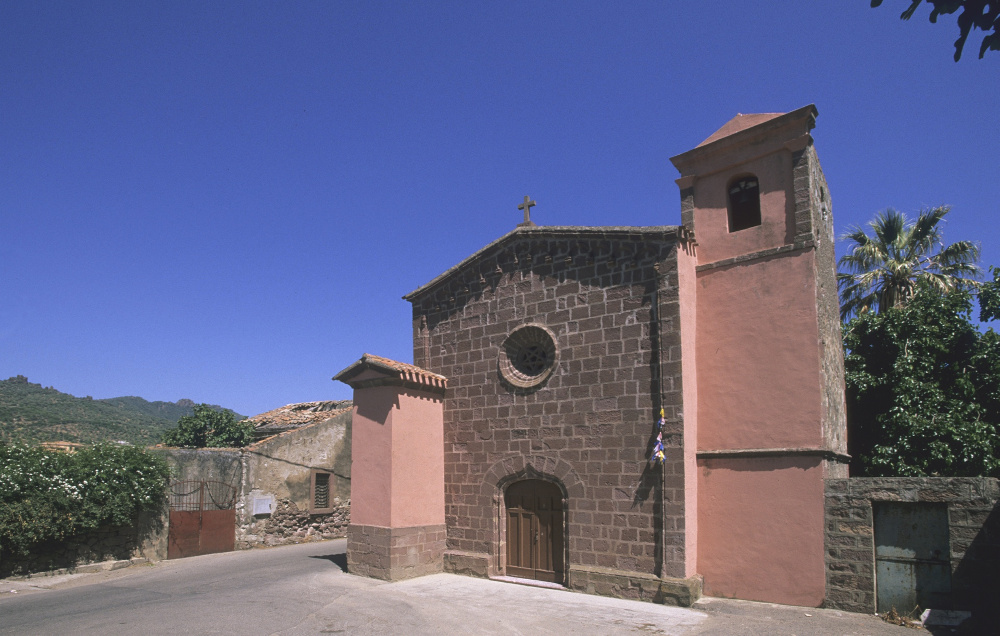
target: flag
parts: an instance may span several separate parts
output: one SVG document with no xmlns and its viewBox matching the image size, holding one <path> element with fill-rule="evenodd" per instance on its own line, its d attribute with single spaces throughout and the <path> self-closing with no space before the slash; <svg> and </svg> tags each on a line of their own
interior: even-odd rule
<svg viewBox="0 0 1000 636">
<path fill-rule="evenodd" d="M 664 459 L 664 447 L 662 441 L 662 433 L 657 435 L 657 437 L 653 449 L 652 455 L 650 459 L 650 464 L 658 463 L 662 463 Z"/>
</svg>

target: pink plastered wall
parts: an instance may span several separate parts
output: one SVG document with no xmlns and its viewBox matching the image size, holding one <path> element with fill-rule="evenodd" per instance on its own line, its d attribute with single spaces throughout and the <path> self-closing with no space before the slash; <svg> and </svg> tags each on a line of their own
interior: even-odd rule
<svg viewBox="0 0 1000 636">
<path fill-rule="evenodd" d="M 695 224 L 699 245 L 698 264 L 705 264 L 781 246 L 791 242 L 794 235 L 794 203 L 791 199 L 791 153 L 785 149 L 741 164 L 739 171 L 725 171 L 701 177 L 695 190 Z M 761 225 L 734 232 L 729 232 L 728 209 L 728 187 L 732 179 L 753 173 L 758 179 L 760 189 Z"/>
<path fill-rule="evenodd" d="M 817 319 L 815 305 L 814 252 L 808 250 L 770 257 L 747 264 L 700 271 L 697 289 L 698 450 L 819 447 L 822 443 L 821 410 L 821 385 Z"/>
<path fill-rule="evenodd" d="M 689 242 L 679 246 L 677 253 L 679 298 L 690 300 L 680 304 L 680 319 L 683 413 L 684 451 L 684 501 L 686 513 L 685 526 L 685 576 L 692 576 L 698 573 L 697 563 L 698 547 L 698 470 L 696 457 L 697 445 L 686 440 L 698 440 L 698 376 L 696 346 L 697 305 L 695 301 L 697 292 L 695 244 Z"/>
<path fill-rule="evenodd" d="M 441 399 L 433 395 L 392 386 L 382 386 L 355 390 L 352 429 L 352 483 L 351 524 L 400 528 L 444 523 L 443 413 Z"/>
<path fill-rule="evenodd" d="M 391 477 L 391 413 L 397 406 L 397 391 L 392 387 L 378 387 L 366 389 L 355 390 L 352 426 L 352 470 L 351 524 L 390 527 Z"/>
<path fill-rule="evenodd" d="M 819 458 L 781 458 L 719 459 L 700 461 L 699 506 L 699 571 L 704 577 L 704 592 L 709 595 L 816 607 L 822 603 L 825 595 L 823 504 L 823 473 Z"/>
<path fill-rule="evenodd" d="M 399 409 L 393 413 L 392 432 L 392 484 L 391 527 L 406 527 L 444 524 L 444 472 L 443 405 L 440 398 L 417 392 L 408 391 L 399 395 Z"/>
</svg>

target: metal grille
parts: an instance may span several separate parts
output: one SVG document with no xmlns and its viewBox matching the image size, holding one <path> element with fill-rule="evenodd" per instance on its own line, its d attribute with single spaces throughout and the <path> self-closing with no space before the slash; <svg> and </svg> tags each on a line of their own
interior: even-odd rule
<svg viewBox="0 0 1000 636">
<path fill-rule="evenodd" d="M 330 508 L 330 489 L 329 485 L 330 473 L 316 473 L 315 476 L 314 502 L 313 501 L 314 508 Z"/>
<path fill-rule="evenodd" d="M 236 493 L 236 488 L 223 482 L 215 481 L 187 480 L 172 483 L 169 498 L 169 507 L 171 511 L 226 510 L 230 510 L 234 508 Z"/>
</svg>

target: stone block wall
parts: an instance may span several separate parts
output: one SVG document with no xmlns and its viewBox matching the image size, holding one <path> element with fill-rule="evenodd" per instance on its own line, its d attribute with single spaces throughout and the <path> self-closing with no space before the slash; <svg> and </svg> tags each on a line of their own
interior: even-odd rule
<svg viewBox="0 0 1000 636">
<path fill-rule="evenodd" d="M 825 607 L 872 614 L 876 610 L 875 553 L 872 502 L 922 502 L 947 504 L 952 572 L 952 604 L 954 609 L 972 610 L 976 614 L 995 615 L 1000 606 L 1000 482 L 993 478 L 858 478 L 830 479 L 825 483 L 827 591 Z"/>
<path fill-rule="evenodd" d="M 415 365 L 449 378 L 444 406 L 446 523 L 449 549 L 464 563 L 478 555 L 495 575 L 503 569 L 502 529 L 497 522 L 502 493 L 490 468 L 516 458 L 532 458 L 530 475 L 571 486 L 565 479 L 582 483 L 582 496 L 568 496 L 567 563 L 621 571 L 680 577 L 685 575 L 683 427 L 676 242 L 677 228 L 539 228 L 521 228 L 444 275 L 443 280 L 406 297 L 413 303 Z M 498 375 L 498 351 L 512 330 L 529 323 L 542 326 L 555 334 L 558 366 L 543 385 L 529 390 L 507 387 Z M 650 466 L 648 460 L 660 407 L 666 413 L 664 466 Z M 540 465 L 567 464 L 567 479 L 548 474 Z"/>
<path fill-rule="evenodd" d="M 391 581 L 400 580 L 441 572 L 446 541 L 445 525 L 392 528 L 361 525 L 351 525 L 348 530 L 348 548 L 347 557 L 348 571 L 354 574 Z"/>
</svg>

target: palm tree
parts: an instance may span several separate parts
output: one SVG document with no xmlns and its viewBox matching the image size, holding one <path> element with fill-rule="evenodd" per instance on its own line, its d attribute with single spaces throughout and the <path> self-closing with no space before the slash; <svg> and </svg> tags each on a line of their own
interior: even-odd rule
<svg viewBox="0 0 1000 636">
<path fill-rule="evenodd" d="M 840 239 L 852 242 L 849 252 L 839 259 L 837 277 L 841 300 L 841 319 L 875 310 L 878 314 L 889 308 L 903 305 L 914 295 L 920 282 L 944 293 L 961 288 L 975 288 L 981 271 L 977 264 L 980 253 L 979 245 L 969 241 L 960 241 L 947 246 L 943 245 L 938 224 L 949 211 L 949 206 L 921 210 L 916 221 L 910 222 L 906 215 L 891 208 L 878 213 L 868 224 L 875 234 L 871 237 L 860 226 L 852 226 Z"/>
</svg>

